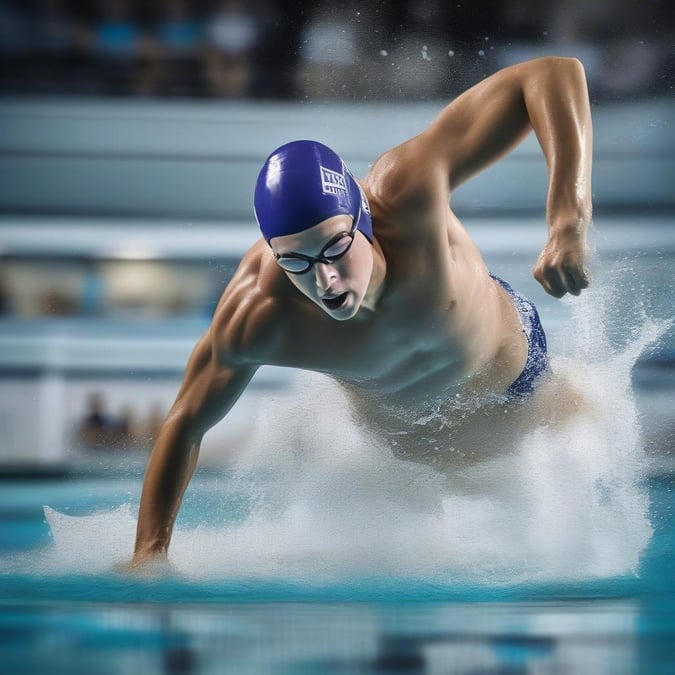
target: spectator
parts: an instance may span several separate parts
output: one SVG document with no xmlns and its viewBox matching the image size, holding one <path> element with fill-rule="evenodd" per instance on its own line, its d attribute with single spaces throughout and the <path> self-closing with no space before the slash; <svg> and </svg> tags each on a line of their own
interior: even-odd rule
<svg viewBox="0 0 675 675">
<path fill-rule="evenodd" d="M 364 84 L 359 67 L 362 54 L 361 41 L 364 29 L 360 23 L 360 14 L 353 4 L 322 6 L 316 10 L 302 30 L 299 51 L 300 62 L 297 75 L 301 94 L 307 99 L 336 100 L 347 98 L 358 98 L 363 94 Z"/>
<path fill-rule="evenodd" d="M 121 409 L 119 417 L 114 422 L 114 432 L 113 445 L 121 449 L 129 449 L 138 447 L 138 426 L 134 409 L 131 405 L 126 405 Z"/>
<path fill-rule="evenodd" d="M 601 0 L 591 3 L 580 0 L 566 0 L 548 5 L 532 0 L 513 0 L 505 6 L 504 22 L 508 35 L 516 37 L 500 54 L 499 67 L 545 54 L 569 55 L 579 58 L 584 64 L 591 93 L 595 96 L 626 96 L 650 93 L 662 74 L 668 71 L 667 58 L 669 46 L 656 37 L 655 26 L 673 24 L 667 19 L 668 10 L 665 3 L 635 3 L 628 0 Z M 660 8 L 664 15 L 659 16 Z"/>
<path fill-rule="evenodd" d="M 103 395 L 99 392 L 91 392 L 87 399 L 87 408 L 79 430 L 80 440 L 85 447 L 89 449 L 116 451 L 134 449 L 138 447 L 140 442 L 135 412 L 132 406 L 126 405 L 120 411 L 119 416 L 113 416 L 106 413 Z"/>
<path fill-rule="evenodd" d="M 595 37 L 602 36 L 600 57 L 597 69 L 597 79 L 593 84 L 595 92 L 603 97 L 618 98 L 651 95 L 659 89 L 672 91 L 673 38 L 675 30 L 672 5 L 664 2 L 633 3 L 628 0 L 621 0 L 617 3 L 606 3 L 607 9 L 619 17 L 615 30 L 608 32 L 603 30 L 602 17 L 597 17 Z"/>
<path fill-rule="evenodd" d="M 102 394 L 94 392 L 87 397 L 87 408 L 79 430 L 80 439 L 86 448 L 99 449 L 109 447 L 115 435 L 115 426 L 113 420 L 106 414 L 104 400 Z"/>
<path fill-rule="evenodd" d="M 115 94 L 142 93 L 146 70 L 154 55 L 152 43 L 142 30 L 133 13 L 128 0 L 99 0 L 99 15 L 93 26 L 86 34 L 85 43 L 102 76 L 104 89 L 102 93 Z"/>
<path fill-rule="evenodd" d="M 254 76 L 254 54 L 260 43 L 261 37 L 261 25 L 257 16 L 243 0 L 222 0 L 207 22 L 206 29 L 207 50 L 205 60 L 205 69 L 208 91 L 213 96 L 227 98 L 242 98 L 249 95 Z"/>
<path fill-rule="evenodd" d="M 44 293 L 40 299 L 40 314 L 47 316 L 74 316 L 78 314 L 78 304 L 75 298 L 68 291 L 55 288 L 52 288 Z"/>
<path fill-rule="evenodd" d="M 145 74 L 144 85 L 146 94 L 173 95 L 202 95 L 205 91 L 198 84 L 201 79 L 198 67 L 202 59 L 203 49 L 204 25 L 196 17 L 189 4 L 184 0 L 170 0 L 161 6 L 154 26 L 153 37 L 155 49 Z"/>
<path fill-rule="evenodd" d="M 498 40 L 498 23 L 499 11 L 495 0 L 482 2 L 478 7 L 470 3 L 447 3 L 437 0 L 425 0 L 418 3 L 407 3 L 400 26 L 395 32 L 397 47 L 390 56 L 395 65 L 389 72 L 391 83 L 389 89 L 393 97 L 446 99 L 459 94 L 474 82 L 496 70 L 494 59 L 494 47 Z"/>
</svg>

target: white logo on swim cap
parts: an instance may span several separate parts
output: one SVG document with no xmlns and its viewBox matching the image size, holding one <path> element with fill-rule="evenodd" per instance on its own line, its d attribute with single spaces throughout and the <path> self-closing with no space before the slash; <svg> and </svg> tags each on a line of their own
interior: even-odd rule
<svg viewBox="0 0 675 675">
<path fill-rule="evenodd" d="M 345 179 L 343 175 L 320 165 L 321 178 L 322 184 L 322 192 L 325 194 L 336 194 L 341 191 L 347 192 L 347 187 Z"/>
</svg>

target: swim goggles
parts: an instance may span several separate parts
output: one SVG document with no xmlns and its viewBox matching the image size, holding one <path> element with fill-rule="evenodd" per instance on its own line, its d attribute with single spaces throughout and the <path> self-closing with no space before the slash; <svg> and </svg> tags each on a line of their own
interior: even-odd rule
<svg viewBox="0 0 675 675">
<path fill-rule="evenodd" d="M 294 274 L 306 274 L 317 263 L 333 264 L 346 255 L 353 243 L 360 213 L 360 208 L 349 233 L 342 232 L 331 239 L 321 250 L 318 256 L 307 256 L 299 253 L 281 254 L 274 254 L 277 264 L 285 271 Z"/>
</svg>

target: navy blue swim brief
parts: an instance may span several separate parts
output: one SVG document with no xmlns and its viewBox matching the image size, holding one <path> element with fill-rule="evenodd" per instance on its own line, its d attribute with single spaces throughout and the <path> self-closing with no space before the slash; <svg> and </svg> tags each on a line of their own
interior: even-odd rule
<svg viewBox="0 0 675 675">
<path fill-rule="evenodd" d="M 519 313 L 522 326 L 528 340 L 528 353 L 525 367 L 519 376 L 510 386 L 507 391 L 508 395 L 525 396 L 534 391 L 536 380 L 549 369 L 546 338 L 539 316 L 534 304 L 528 299 L 515 291 L 507 282 L 491 274 L 490 276 L 500 284 L 511 297 Z"/>
</svg>

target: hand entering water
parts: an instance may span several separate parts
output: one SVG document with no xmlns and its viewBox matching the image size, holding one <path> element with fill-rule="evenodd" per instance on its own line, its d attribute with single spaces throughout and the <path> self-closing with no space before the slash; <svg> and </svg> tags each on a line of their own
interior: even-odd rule
<svg viewBox="0 0 675 675">
<path fill-rule="evenodd" d="M 114 566 L 114 571 L 126 575 L 131 575 L 145 578 L 172 577 L 179 576 L 180 574 L 174 564 L 169 561 L 165 552 L 160 553 L 144 554 L 135 554 L 131 560 L 127 562 L 119 563 Z"/>
</svg>

